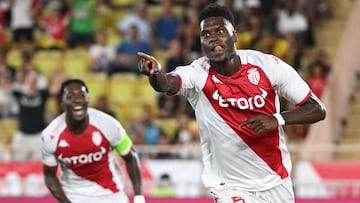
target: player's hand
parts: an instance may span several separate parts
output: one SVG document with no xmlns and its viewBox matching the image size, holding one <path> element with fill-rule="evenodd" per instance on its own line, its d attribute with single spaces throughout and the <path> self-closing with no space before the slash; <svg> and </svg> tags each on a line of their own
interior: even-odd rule
<svg viewBox="0 0 360 203">
<path fill-rule="evenodd" d="M 255 132 L 260 134 L 274 129 L 278 127 L 278 123 L 275 117 L 271 115 L 261 115 L 254 117 L 244 121 L 240 125 L 241 128 L 247 126 L 249 126 L 249 130 L 250 129 Z"/>
<path fill-rule="evenodd" d="M 152 56 L 144 53 L 142 52 L 138 52 L 137 55 L 141 58 L 139 62 L 138 63 L 138 67 L 140 72 L 145 75 L 150 76 L 157 72 L 158 72 L 161 70 L 161 66 L 157 60 Z"/>
<path fill-rule="evenodd" d="M 138 195 L 134 196 L 134 203 L 146 203 L 145 198 L 143 195 Z"/>
</svg>

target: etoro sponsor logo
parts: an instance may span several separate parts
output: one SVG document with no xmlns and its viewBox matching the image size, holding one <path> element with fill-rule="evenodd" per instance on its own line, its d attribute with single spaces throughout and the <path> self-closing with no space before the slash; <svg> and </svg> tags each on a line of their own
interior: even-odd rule
<svg viewBox="0 0 360 203">
<path fill-rule="evenodd" d="M 265 104 L 265 99 L 268 94 L 264 89 L 260 88 L 260 89 L 262 93 L 261 95 L 256 95 L 252 97 L 244 98 L 246 97 L 234 98 L 225 98 L 221 95 L 220 95 L 218 90 L 215 91 L 212 96 L 214 100 L 217 100 L 220 106 L 225 108 L 231 106 L 238 108 L 242 110 L 246 110 L 247 109 L 252 110 L 255 108 L 262 108 Z"/>
<path fill-rule="evenodd" d="M 87 154 L 82 154 L 75 156 L 67 157 L 63 157 L 63 154 L 60 154 L 58 157 L 59 160 L 65 164 L 68 165 L 72 164 L 73 165 L 79 164 L 83 164 L 95 162 L 100 161 L 103 157 L 106 152 L 106 150 L 103 146 L 102 148 L 101 146 L 100 151 Z"/>
</svg>

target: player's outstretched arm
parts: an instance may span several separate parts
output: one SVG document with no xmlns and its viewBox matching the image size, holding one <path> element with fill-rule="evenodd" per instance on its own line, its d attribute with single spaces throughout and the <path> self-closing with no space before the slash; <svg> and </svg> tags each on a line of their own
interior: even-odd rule
<svg viewBox="0 0 360 203">
<path fill-rule="evenodd" d="M 123 157 L 124 160 L 126 165 L 126 169 L 132 183 L 133 188 L 134 192 L 134 203 L 145 203 L 145 199 L 143 195 L 142 194 L 142 180 L 140 167 L 139 158 L 134 148 L 132 148 L 130 153 Z"/>
<path fill-rule="evenodd" d="M 70 203 L 70 201 L 66 196 L 56 175 L 57 171 L 57 167 L 49 167 L 44 165 L 43 168 L 43 172 L 45 180 L 45 184 L 50 191 L 51 193 L 59 202 L 64 203 Z"/>
<path fill-rule="evenodd" d="M 149 77 L 149 80 L 151 85 L 154 89 L 156 91 L 161 92 L 165 92 L 175 94 L 178 90 L 180 85 L 180 81 L 178 77 L 170 74 L 166 74 L 162 69 L 160 64 L 156 59 L 156 58 L 150 55 L 140 52 L 136 54 L 141 58 L 138 64 L 139 71 L 143 74 Z"/>
</svg>

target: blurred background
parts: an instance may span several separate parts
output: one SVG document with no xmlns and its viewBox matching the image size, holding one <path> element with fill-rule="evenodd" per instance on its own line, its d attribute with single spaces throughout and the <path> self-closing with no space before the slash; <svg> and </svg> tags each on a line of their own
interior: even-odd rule
<svg viewBox="0 0 360 203">
<path fill-rule="evenodd" d="M 144 192 L 150 202 L 212 202 L 200 179 L 202 167 L 198 131 L 193 111 L 186 100 L 180 96 L 171 97 L 154 92 L 145 77 L 138 73 L 136 52 L 140 51 L 154 55 L 168 72 L 177 66 L 187 64 L 201 55 L 197 14 L 203 6 L 211 2 L 216 2 L 230 7 L 235 17 L 238 39 L 236 47 L 240 49 L 254 49 L 273 54 L 293 66 L 309 84 L 313 91 L 325 104 L 328 112 L 326 120 L 311 126 L 303 125 L 286 126 L 289 149 L 292 155 L 294 186 L 297 202 L 360 202 L 360 39 L 360 0 L 160 0 L 0 0 L 0 202 L 55 202 L 44 185 L 38 145 L 18 139 L 19 134 L 30 137 L 37 136 L 50 120 L 62 112 L 60 105 L 59 88 L 62 81 L 70 77 L 79 77 L 88 84 L 91 106 L 103 110 L 118 119 L 127 130 L 140 154 L 144 181 Z M 296 108 L 290 104 L 283 102 L 283 110 Z M 132 195 L 131 185 L 128 179 L 126 190 Z"/>
</svg>

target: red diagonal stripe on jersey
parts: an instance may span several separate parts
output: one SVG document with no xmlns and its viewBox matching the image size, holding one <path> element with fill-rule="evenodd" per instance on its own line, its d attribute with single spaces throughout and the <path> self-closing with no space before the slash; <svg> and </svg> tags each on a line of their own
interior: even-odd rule
<svg viewBox="0 0 360 203">
<path fill-rule="evenodd" d="M 260 112 L 264 114 L 270 114 L 274 113 L 275 107 L 271 108 L 263 109 L 257 109 L 255 113 L 255 111 L 235 109 L 235 107 L 229 107 L 225 108 L 220 106 L 218 100 L 213 99 L 212 96 L 217 89 L 214 83 L 211 78 L 213 76 L 210 73 L 203 90 L 203 91 L 206 96 L 214 109 L 222 118 L 237 134 L 259 157 L 267 163 L 267 165 L 283 179 L 288 177 L 288 173 L 285 167 L 282 162 L 282 157 L 281 152 L 279 146 L 279 133 L 277 129 L 260 135 L 255 133 L 246 127 L 242 128 L 239 127 L 240 123 L 249 118 L 256 116 Z M 266 99 L 266 103 L 270 102 L 274 105 L 275 97 L 275 93 L 271 93 Z M 267 90 L 271 84 L 267 84 L 266 80 L 261 81 Z M 262 78 L 267 77 L 262 73 Z M 235 96 L 239 97 L 242 96 L 238 94 Z M 244 95 L 248 95 L 245 92 Z"/>
<path fill-rule="evenodd" d="M 110 163 L 109 156 L 110 145 L 110 144 L 100 130 L 95 127 L 96 126 L 89 125 L 85 131 L 81 136 L 75 136 L 67 129 L 63 132 L 59 140 L 65 140 L 72 146 L 77 146 L 76 148 L 74 147 L 70 150 L 66 147 L 61 148 L 57 148 L 56 154 L 58 157 L 61 153 L 65 157 L 70 157 L 77 156 L 81 154 L 88 154 L 97 152 L 101 151 L 100 150 L 102 146 L 106 151 L 103 155 L 102 159 L 98 161 L 93 161 L 90 163 L 85 163 L 69 164 L 65 165 L 70 169 L 77 175 L 83 178 L 94 182 L 101 186 L 114 192 L 118 192 L 119 189 L 116 184 L 112 178 L 112 173 L 109 167 Z M 93 143 L 91 137 L 94 132 L 99 132 L 102 138 L 100 143 L 98 147 Z"/>
</svg>

